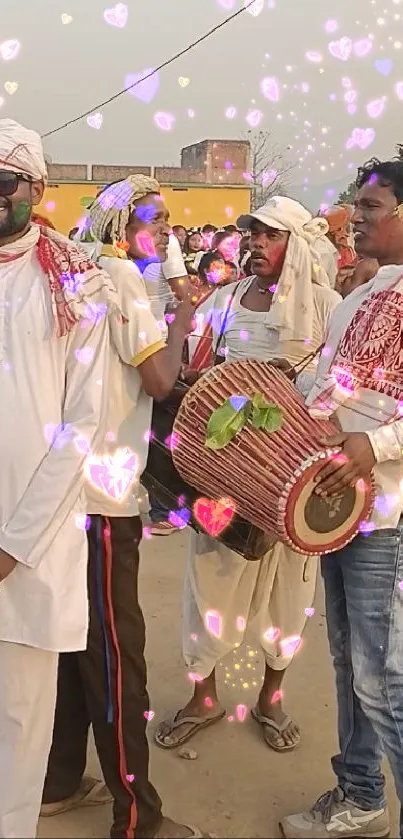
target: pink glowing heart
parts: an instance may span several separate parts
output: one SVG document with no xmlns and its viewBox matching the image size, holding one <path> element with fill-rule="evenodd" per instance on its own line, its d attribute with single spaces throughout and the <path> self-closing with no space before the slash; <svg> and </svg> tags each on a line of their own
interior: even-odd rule
<svg viewBox="0 0 403 839">
<path fill-rule="evenodd" d="M 90 444 L 87 438 L 83 435 L 77 435 L 74 439 L 74 444 L 78 452 L 82 454 L 86 454 L 86 455 L 90 454 L 91 449 Z"/>
<path fill-rule="evenodd" d="M 214 538 L 221 534 L 230 523 L 235 514 L 236 506 L 232 499 L 226 498 L 222 498 L 216 501 L 201 497 L 196 500 L 193 508 L 193 512 L 197 521 L 206 532 Z"/>
<path fill-rule="evenodd" d="M 353 115 L 355 114 L 357 110 L 357 106 L 355 104 L 351 104 L 347 106 L 347 109 L 346 109 L 349 115 Z"/>
<path fill-rule="evenodd" d="M 144 526 L 143 529 L 142 533 L 143 537 L 144 538 L 148 540 L 152 538 L 151 528 L 148 526 Z"/>
<path fill-rule="evenodd" d="M 191 633 L 190 637 L 193 642 L 197 642 L 198 638 L 197 634 L 195 633 Z"/>
<path fill-rule="evenodd" d="M 126 775 L 126 779 L 129 783 L 133 783 L 135 780 L 135 776 L 132 774 L 128 774 Z"/>
<path fill-rule="evenodd" d="M 155 714 L 155 712 L 151 710 L 147 711 L 145 711 L 144 714 L 145 719 L 149 722 L 154 718 Z"/>
<path fill-rule="evenodd" d="M 399 588 L 402 592 L 403 590 L 403 581 L 400 581 L 398 585 Z"/>
<path fill-rule="evenodd" d="M 228 721 L 228 722 L 232 722 L 234 721 L 234 717 L 235 716 L 231 715 L 227 717 Z"/>
<path fill-rule="evenodd" d="M 233 9 L 235 5 L 236 0 L 218 0 L 218 4 L 224 9 L 229 11 Z"/>
<path fill-rule="evenodd" d="M 169 325 L 173 323 L 175 319 L 175 314 L 173 313 L 166 313 L 165 316 L 165 320 Z"/>
<path fill-rule="evenodd" d="M 238 616 L 236 620 L 236 625 L 237 629 L 239 632 L 243 632 L 245 630 L 246 626 L 246 621 L 244 617 L 242 616 Z"/>
<path fill-rule="evenodd" d="M 157 112 L 154 116 L 154 122 L 157 126 L 159 128 L 164 131 L 168 131 L 172 130 L 176 120 L 175 116 L 173 114 L 166 112 Z"/>
<path fill-rule="evenodd" d="M 236 707 L 236 713 L 238 721 L 242 723 L 246 718 L 248 709 L 246 705 L 242 704 L 238 704 Z"/>
<path fill-rule="evenodd" d="M 382 114 L 384 110 L 386 103 L 386 98 L 384 95 L 383 97 L 373 100 L 369 102 L 366 108 L 368 114 L 371 118 L 375 119 L 379 118 Z"/>
<path fill-rule="evenodd" d="M 399 99 L 399 100 L 403 101 L 403 81 L 399 81 L 401 82 L 397 82 L 394 88 L 396 94 Z"/>
<path fill-rule="evenodd" d="M 349 104 L 355 103 L 355 102 L 357 98 L 357 93 L 355 90 L 351 89 L 344 94 L 344 101 Z"/>
<path fill-rule="evenodd" d="M 270 627 L 263 635 L 264 639 L 268 641 L 269 643 L 273 643 L 279 638 L 281 633 L 279 628 L 277 627 Z"/>
<path fill-rule="evenodd" d="M 323 55 L 320 52 L 312 50 L 308 50 L 305 54 L 306 59 L 312 63 L 321 63 L 323 59 Z"/>
<path fill-rule="evenodd" d="M 350 78 L 346 77 L 343 77 L 342 80 L 342 86 L 347 89 L 352 87 L 352 83 Z"/>
<path fill-rule="evenodd" d="M 211 634 L 218 638 L 222 637 L 221 636 L 222 628 L 222 622 L 220 614 L 214 610 L 207 610 L 205 617 L 205 623 L 206 627 Z"/>
<path fill-rule="evenodd" d="M 104 18 L 107 23 L 113 26 L 120 28 L 124 28 L 127 22 L 128 16 L 128 10 L 127 6 L 123 3 L 118 3 L 115 7 L 108 9 L 104 10 Z"/>
<path fill-rule="evenodd" d="M 250 127 L 255 128 L 259 125 L 262 119 L 263 115 L 261 111 L 257 109 L 249 110 L 249 111 L 246 117 L 246 120 L 250 126 Z"/>
<path fill-rule="evenodd" d="M 371 39 L 367 38 L 363 38 L 353 43 L 353 48 L 354 52 L 357 57 L 363 57 L 367 55 L 372 49 L 372 43 Z"/>
<path fill-rule="evenodd" d="M 303 611 L 305 611 L 305 615 L 308 617 L 310 617 L 314 616 L 315 612 L 315 608 L 313 607 L 308 607 Z"/>
<path fill-rule="evenodd" d="M 328 48 L 331 55 L 336 58 L 343 61 L 347 61 L 350 56 L 352 51 L 353 45 L 352 38 L 344 37 L 338 40 L 330 42 Z"/>
<path fill-rule="evenodd" d="M 276 690 L 273 694 L 271 698 L 271 703 L 272 705 L 282 701 L 283 695 L 283 694 L 281 690 Z"/>
<path fill-rule="evenodd" d="M 210 697 L 206 697 L 204 700 L 204 705 L 205 703 L 206 707 L 211 708 L 213 707 L 213 703 L 211 698 Z"/>
<path fill-rule="evenodd" d="M 280 89 L 278 79 L 274 77 L 266 77 L 261 80 L 260 87 L 262 93 L 264 97 L 271 101 L 275 102 L 279 101 L 280 97 Z"/>
<path fill-rule="evenodd" d="M 302 642 L 301 636 L 290 636 L 280 641 L 280 645 L 282 652 L 283 656 L 288 657 L 292 657 L 296 653 L 300 646 Z"/>
<path fill-rule="evenodd" d="M 264 187 L 266 187 L 272 184 L 276 180 L 278 173 L 276 169 L 270 169 L 262 174 L 261 180 L 263 188 Z"/>
<path fill-rule="evenodd" d="M 253 16 L 256 17 L 261 13 L 264 7 L 265 0 L 244 0 L 244 7 L 247 12 Z"/>
<path fill-rule="evenodd" d="M 228 119 L 233 119 L 235 118 L 237 114 L 237 110 L 235 106 L 230 106 L 226 108 L 225 113 L 225 117 Z"/>
<path fill-rule="evenodd" d="M 146 68 L 139 73 L 126 75 L 124 83 L 125 88 L 130 95 L 145 103 L 150 103 L 155 96 L 158 90 L 160 82 L 159 73 L 155 72 L 152 68 Z"/>
<path fill-rule="evenodd" d="M 129 490 L 135 478 L 137 467 L 137 459 L 134 453 L 128 448 L 117 449 L 113 455 L 93 456 L 87 458 L 84 465 L 84 472 L 87 479 L 93 487 L 113 500 L 122 501 Z"/>
<path fill-rule="evenodd" d="M 310 87 L 308 83 L 303 82 L 302 84 L 301 82 L 301 92 L 306 93 L 308 93 L 310 89 Z"/>
<path fill-rule="evenodd" d="M 374 129 L 370 128 L 367 129 L 355 128 L 346 143 L 345 148 L 349 150 L 357 146 L 363 150 L 367 148 L 371 145 L 375 138 L 375 133 Z"/>
<path fill-rule="evenodd" d="M 6 61 L 14 59 L 18 54 L 21 46 L 19 41 L 14 39 L 3 42 L 0 46 L 0 54 L 2 58 Z"/>
<path fill-rule="evenodd" d="M 252 183 L 254 179 L 254 177 L 252 173 L 244 172 L 243 175 L 244 180 L 245 180 L 250 183 Z"/>
<path fill-rule="evenodd" d="M 83 347 L 75 351 L 75 356 L 78 361 L 82 364 L 86 366 L 92 362 L 94 355 L 94 349 L 91 347 Z"/>
<path fill-rule="evenodd" d="M 90 127 L 95 129 L 98 130 L 102 127 L 103 121 L 103 115 L 99 112 L 96 113 L 91 115 L 87 117 L 87 123 Z"/>
</svg>

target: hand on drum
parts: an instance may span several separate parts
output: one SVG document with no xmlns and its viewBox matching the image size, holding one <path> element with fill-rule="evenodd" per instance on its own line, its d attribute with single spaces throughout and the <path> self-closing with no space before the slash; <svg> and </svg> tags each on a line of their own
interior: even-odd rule
<svg viewBox="0 0 403 839">
<path fill-rule="evenodd" d="M 343 432 L 335 436 L 321 441 L 326 448 L 341 447 L 340 453 L 335 455 L 332 461 L 325 465 L 317 477 L 318 485 L 314 491 L 319 495 L 336 495 L 341 492 L 347 487 L 356 485 L 357 481 L 369 475 L 376 461 L 370 441 L 367 434 L 358 432 L 348 433 Z"/>
</svg>

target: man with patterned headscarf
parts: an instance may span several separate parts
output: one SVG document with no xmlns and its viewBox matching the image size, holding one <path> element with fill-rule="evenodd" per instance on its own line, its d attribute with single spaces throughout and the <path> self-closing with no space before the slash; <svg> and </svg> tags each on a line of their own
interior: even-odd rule
<svg viewBox="0 0 403 839">
<path fill-rule="evenodd" d="M 12 120 L 0 120 L 0 335 L 0 707 L 0 837 L 35 836 L 48 755 L 51 743 L 56 696 L 58 653 L 86 649 L 88 614 L 86 590 L 87 541 L 83 527 L 84 450 L 75 441 L 85 439 L 87 452 L 95 451 L 105 431 L 104 388 L 108 376 L 109 348 L 107 319 L 101 316 L 95 321 L 88 318 L 89 305 L 116 312 L 117 298 L 107 275 L 87 260 L 85 254 L 55 231 L 32 224 L 32 209 L 42 198 L 47 174 L 40 137 Z"/>
<path fill-rule="evenodd" d="M 103 244 L 102 266 L 107 270 L 115 286 L 124 320 L 123 327 L 111 316 L 110 382 L 108 396 L 107 434 L 97 457 L 86 462 L 88 512 L 90 625 L 87 650 L 74 656 L 60 656 L 58 696 L 53 740 L 43 798 L 42 814 L 48 816 L 69 810 L 81 804 L 100 804 L 109 800 L 106 788 L 84 774 L 89 726 L 92 722 L 99 759 L 107 785 L 114 799 L 111 837 L 133 836 L 177 839 L 202 835 L 197 829 L 174 823 L 162 815 L 160 799 L 148 776 L 148 748 L 145 725 L 149 712 L 144 654 L 145 628 L 138 597 L 139 546 L 142 530 L 139 508 L 139 481 L 147 460 L 153 399 L 163 399 L 171 391 L 180 371 L 183 342 L 191 327 L 192 306 L 189 298 L 178 304 L 166 340 L 153 316 L 141 272 L 147 263 L 165 260 L 169 235 L 168 212 L 161 197 L 158 181 L 141 175 L 133 175 L 125 180 L 110 185 L 98 195 L 89 211 L 92 237 Z"/>
</svg>

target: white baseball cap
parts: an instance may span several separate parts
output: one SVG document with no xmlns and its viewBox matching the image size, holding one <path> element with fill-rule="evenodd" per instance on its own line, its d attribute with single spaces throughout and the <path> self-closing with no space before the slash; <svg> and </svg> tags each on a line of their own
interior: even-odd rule
<svg viewBox="0 0 403 839">
<path fill-rule="evenodd" d="M 282 196 L 274 196 L 267 201 L 264 205 L 252 213 L 241 215 L 237 220 L 237 226 L 242 229 L 250 229 L 254 219 L 274 229 L 285 231 L 289 231 L 293 227 L 302 227 L 312 220 L 312 215 L 303 205 L 292 199 Z M 282 217 L 287 220 L 288 224 L 284 224 L 281 220 Z"/>
</svg>

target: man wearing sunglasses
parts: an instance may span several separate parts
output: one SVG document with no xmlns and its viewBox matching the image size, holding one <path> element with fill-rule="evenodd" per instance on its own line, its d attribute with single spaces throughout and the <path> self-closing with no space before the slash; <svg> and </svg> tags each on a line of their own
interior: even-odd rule
<svg viewBox="0 0 403 839">
<path fill-rule="evenodd" d="M 58 653 L 86 648 L 87 628 L 85 501 L 82 495 L 84 476 L 82 467 L 88 449 L 94 450 L 104 435 L 104 383 L 108 376 L 109 341 L 107 317 L 88 318 L 89 301 L 106 312 L 118 308 L 108 275 L 86 260 L 86 255 L 55 231 L 31 223 L 32 209 L 42 198 L 47 173 L 39 135 L 8 119 L 0 121 L 0 585 L 0 838 L 35 837 L 48 755 L 51 743 L 56 696 Z M 86 439 L 86 449 L 78 443 Z"/>
</svg>

